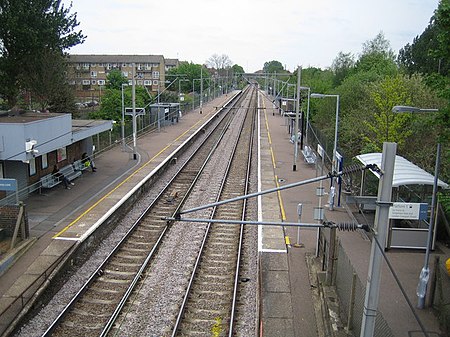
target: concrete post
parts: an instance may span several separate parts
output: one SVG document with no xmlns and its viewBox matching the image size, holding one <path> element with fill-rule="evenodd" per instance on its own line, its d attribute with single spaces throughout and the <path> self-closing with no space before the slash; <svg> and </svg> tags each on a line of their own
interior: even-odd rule
<svg viewBox="0 0 450 337">
<path fill-rule="evenodd" d="M 361 327 L 361 337 L 373 337 L 375 326 L 375 321 L 378 308 L 379 292 L 381 276 L 382 255 L 375 240 L 376 238 L 384 248 L 388 231 L 389 211 L 391 204 L 392 185 L 397 143 L 384 142 L 383 147 L 381 169 L 381 173 L 379 182 L 377 203 L 374 226 L 374 236 L 372 239 L 371 253 L 366 289 L 363 317 Z"/>
</svg>

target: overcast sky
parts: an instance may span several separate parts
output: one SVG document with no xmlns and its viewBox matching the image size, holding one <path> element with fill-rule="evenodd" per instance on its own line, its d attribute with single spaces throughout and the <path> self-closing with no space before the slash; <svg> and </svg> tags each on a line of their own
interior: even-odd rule
<svg viewBox="0 0 450 337">
<path fill-rule="evenodd" d="M 72 13 L 76 12 L 80 27 L 87 38 L 83 44 L 74 47 L 69 52 L 75 54 L 153 54 L 202 64 L 213 54 L 227 54 L 233 63 L 243 66 L 245 71 L 252 72 L 263 68 L 264 62 L 275 60 L 279 61 L 292 72 L 299 65 L 327 68 L 340 51 L 352 53 L 356 56 L 360 53 L 364 42 L 372 39 L 382 30 L 395 53 L 407 43 L 411 43 L 414 37 L 422 33 L 438 5 L 438 0 L 288 0 L 191 0 L 187 1 L 127 0 L 73 0 Z"/>
</svg>

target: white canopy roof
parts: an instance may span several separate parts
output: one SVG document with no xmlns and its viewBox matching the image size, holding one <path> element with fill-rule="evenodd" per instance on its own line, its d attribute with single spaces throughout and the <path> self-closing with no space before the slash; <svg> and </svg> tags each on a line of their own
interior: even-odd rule
<svg viewBox="0 0 450 337">
<path fill-rule="evenodd" d="M 434 176 L 404 158 L 400 156 L 396 155 L 395 164 L 394 166 L 393 187 L 396 187 L 404 185 L 434 185 Z M 365 165 L 372 164 L 376 164 L 380 169 L 381 167 L 382 153 L 369 153 L 356 156 L 359 161 Z M 447 189 L 449 185 L 438 179 L 438 186 Z M 370 172 L 374 173 L 379 179 L 379 174 L 373 171 Z"/>
</svg>

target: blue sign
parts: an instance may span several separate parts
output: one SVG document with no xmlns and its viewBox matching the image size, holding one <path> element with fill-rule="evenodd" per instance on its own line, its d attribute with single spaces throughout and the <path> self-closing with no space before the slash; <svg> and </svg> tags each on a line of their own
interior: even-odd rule
<svg viewBox="0 0 450 337">
<path fill-rule="evenodd" d="M 419 212 L 419 220 L 426 220 L 428 216 L 428 204 L 426 203 L 420 203 Z"/>
<path fill-rule="evenodd" d="M 16 179 L 0 179 L 0 190 L 7 191 L 16 191 L 17 189 L 17 183 Z"/>
</svg>

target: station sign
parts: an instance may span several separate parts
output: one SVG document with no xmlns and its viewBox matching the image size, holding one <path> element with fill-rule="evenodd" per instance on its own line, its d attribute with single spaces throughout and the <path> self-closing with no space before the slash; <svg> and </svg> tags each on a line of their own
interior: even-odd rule
<svg viewBox="0 0 450 337">
<path fill-rule="evenodd" d="M 324 149 L 319 143 L 317 146 L 317 152 L 319 155 L 319 156 L 323 158 L 325 153 Z"/>
<path fill-rule="evenodd" d="M 5 191 L 16 191 L 17 189 L 17 183 L 16 179 L 0 179 L 0 190 Z"/>
<path fill-rule="evenodd" d="M 419 220 L 423 220 L 427 219 L 428 204 L 424 203 L 414 203 L 394 202 L 392 206 L 390 207 L 389 212 L 389 219 L 400 219 Z"/>
<path fill-rule="evenodd" d="M 145 115 L 145 108 L 135 108 L 136 116 L 141 115 Z M 127 115 L 131 115 L 132 117 L 133 113 L 133 110 L 134 109 L 126 107 L 128 108 L 125 108 L 125 114 Z"/>
</svg>

